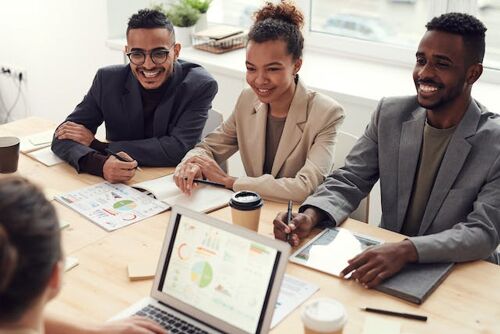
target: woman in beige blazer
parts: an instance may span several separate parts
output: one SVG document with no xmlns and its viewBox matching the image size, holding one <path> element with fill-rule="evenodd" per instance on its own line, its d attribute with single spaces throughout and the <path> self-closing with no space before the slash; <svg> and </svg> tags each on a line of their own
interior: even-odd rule
<svg viewBox="0 0 500 334">
<path fill-rule="evenodd" d="M 300 202 L 310 195 L 332 170 L 334 158 L 334 149 L 337 131 L 343 120 L 344 114 L 340 105 L 332 99 L 319 93 L 309 90 L 298 76 L 302 61 L 303 37 L 300 29 L 303 24 L 303 16 L 296 7 L 285 1 L 275 5 L 268 3 L 256 13 L 256 21 L 249 33 L 249 40 L 246 53 L 247 81 L 250 87 L 242 92 L 232 114 L 227 120 L 186 155 L 177 168 L 174 177 L 176 183 L 182 191 L 189 194 L 195 186 L 192 179 L 201 177 L 224 184 L 228 188 L 237 191 L 245 189 L 257 192 L 264 198 L 281 201 L 291 200 Z M 226 174 L 218 165 L 223 162 L 239 150 L 247 176 L 237 178 Z"/>
</svg>

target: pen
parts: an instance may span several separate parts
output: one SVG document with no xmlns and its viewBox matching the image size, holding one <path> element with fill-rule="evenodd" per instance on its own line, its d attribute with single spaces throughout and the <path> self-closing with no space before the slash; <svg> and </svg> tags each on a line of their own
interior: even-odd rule
<svg viewBox="0 0 500 334">
<path fill-rule="evenodd" d="M 403 313 L 392 311 L 373 308 L 367 307 L 361 309 L 368 312 L 370 312 L 392 316 L 396 316 L 404 318 L 417 320 L 422 321 L 427 321 L 427 316 L 418 315 L 407 313 Z"/>
<path fill-rule="evenodd" d="M 286 224 L 289 225 L 292 219 L 292 213 L 293 201 L 289 200 L 288 202 L 287 219 Z M 291 234 L 287 234 L 286 239 L 286 241 L 289 241 L 290 235 Z"/>
<path fill-rule="evenodd" d="M 224 184 L 207 180 L 201 179 L 193 179 L 193 182 L 205 184 L 217 187 L 226 188 L 226 186 Z M 187 180 L 187 177 L 184 177 L 184 180 Z"/>
<path fill-rule="evenodd" d="M 119 155 L 111 151 L 111 150 L 107 148 L 106 147 L 105 152 L 113 156 L 119 160 L 123 162 L 132 162 L 132 161 L 122 157 Z M 142 169 L 138 166 L 135 168 L 140 171 L 142 171 Z"/>
</svg>

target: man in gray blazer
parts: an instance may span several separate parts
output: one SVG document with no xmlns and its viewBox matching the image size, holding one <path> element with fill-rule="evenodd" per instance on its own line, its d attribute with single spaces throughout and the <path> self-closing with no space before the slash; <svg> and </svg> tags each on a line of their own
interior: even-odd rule
<svg viewBox="0 0 500 334">
<path fill-rule="evenodd" d="M 381 227 L 409 236 L 403 242 L 389 243 L 369 249 L 349 261 L 342 274 L 352 273 L 352 277 L 367 287 L 372 287 L 398 272 L 407 262 L 456 262 L 487 259 L 497 262 L 495 250 L 499 243 L 500 225 L 500 116 L 492 113 L 471 97 L 472 86 L 481 75 L 485 46 L 484 38 L 486 29 L 480 21 L 466 14 L 450 13 L 433 19 L 426 25 L 427 31 L 419 44 L 413 76 L 417 92 L 416 96 L 382 99 L 367 128 L 346 159 L 345 167 L 334 172 L 302 205 L 289 226 L 284 225 L 285 215 L 281 212 L 274 221 L 275 236 L 283 240 L 289 232 L 292 245 L 297 245 L 300 238 L 307 236 L 313 227 L 322 222 L 328 226 L 341 224 L 368 193 L 380 177 L 382 212 Z"/>
<path fill-rule="evenodd" d="M 105 67 L 99 70 L 89 91 L 83 100 L 56 131 L 51 149 L 60 157 L 69 163 L 79 172 L 85 172 L 100 176 L 111 182 L 123 182 L 133 178 L 137 164 L 147 166 L 176 166 L 182 158 L 200 139 L 212 101 L 217 91 L 217 83 L 201 66 L 177 60 L 181 47 L 179 43 L 175 43 L 175 37 L 172 24 L 160 11 L 145 9 L 132 16 L 128 22 L 126 51 L 131 64 Z M 95 131 L 104 121 L 106 128 L 106 137 L 109 143 L 103 143 L 94 138 Z M 109 153 L 119 153 L 125 161 L 121 161 Z"/>
</svg>

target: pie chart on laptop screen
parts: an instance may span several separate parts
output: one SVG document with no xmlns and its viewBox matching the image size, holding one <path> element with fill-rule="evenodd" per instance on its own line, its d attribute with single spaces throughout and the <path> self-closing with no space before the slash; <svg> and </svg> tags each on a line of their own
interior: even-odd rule
<svg viewBox="0 0 500 334">
<path fill-rule="evenodd" d="M 204 261 L 200 261 L 200 262 L 195 263 L 192 268 L 191 274 L 191 278 L 194 283 L 201 288 L 203 288 L 207 286 L 211 283 L 213 276 L 213 272 L 212 268 L 208 262 Z"/>
<path fill-rule="evenodd" d="M 137 205 L 134 201 L 130 200 L 123 200 L 116 202 L 113 206 L 114 209 L 121 211 L 129 211 L 137 207 Z"/>
</svg>

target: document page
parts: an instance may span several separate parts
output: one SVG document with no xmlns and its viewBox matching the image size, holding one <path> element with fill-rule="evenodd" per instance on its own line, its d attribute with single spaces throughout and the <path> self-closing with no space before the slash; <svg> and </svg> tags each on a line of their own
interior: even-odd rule
<svg viewBox="0 0 500 334">
<path fill-rule="evenodd" d="M 51 145 L 52 139 L 55 129 L 49 130 L 24 137 L 21 138 L 20 143 L 20 150 L 22 153 L 26 153 L 46 147 Z"/>
<path fill-rule="evenodd" d="M 45 148 L 30 152 L 28 155 L 29 156 L 38 161 L 49 167 L 59 164 L 63 163 L 65 162 L 58 157 L 58 156 L 53 153 L 50 147 L 45 147 Z"/>
</svg>

